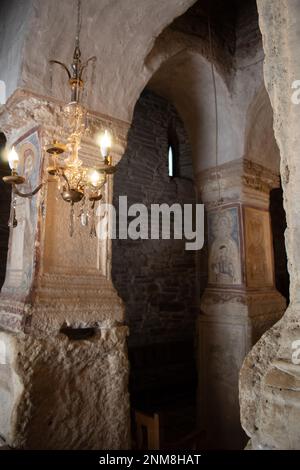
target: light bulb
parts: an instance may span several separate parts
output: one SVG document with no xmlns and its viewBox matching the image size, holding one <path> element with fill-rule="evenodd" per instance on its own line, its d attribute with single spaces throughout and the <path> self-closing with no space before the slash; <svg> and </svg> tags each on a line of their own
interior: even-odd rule
<svg viewBox="0 0 300 470">
<path fill-rule="evenodd" d="M 12 171 L 16 171 L 18 166 L 19 161 L 19 157 L 17 152 L 16 151 L 14 147 L 12 147 L 8 154 L 8 161 L 10 168 Z"/>
<path fill-rule="evenodd" d="M 96 170 L 94 170 L 90 173 L 89 177 L 89 181 L 92 186 L 96 188 L 102 186 L 105 182 L 106 178 L 105 174 L 100 173 Z"/>
<path fill-rule="evenodd" d="M 100 175 L 95 169 L 90 175 L 89 179 L 91 184 L 96 187 L 99 183 L 100 179 Z"/>
<path fill-rule="evenodd" d="M 99 140 L 100 147 L 101 153 L 104 158 L 107 157 L 111 148 L 112 141 L 111 136 L 107 130 L 105 130 L 105 131 L 101 136 Z"/>
</svg>

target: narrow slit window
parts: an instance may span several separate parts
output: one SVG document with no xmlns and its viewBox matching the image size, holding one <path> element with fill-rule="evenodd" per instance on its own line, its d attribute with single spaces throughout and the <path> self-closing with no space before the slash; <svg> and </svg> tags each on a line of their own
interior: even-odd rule
<svg viewBox="0 0 300 470">
<path fill-rule="evenodd" d="M 172 147 L 173 146 L 169 146 L 168 155 L 168 167 L 169 177 L 174 177 L 174 153 Z"/>
<path fill-rule="evenodd" d="M 168 167 L 168 174 L 170 178 L 180 177 L 179 176 L 179 167 L 178 169 L 179 161 L 179 143 L 174 122 L 173 121 L 169 124 L 168 133 L 168 145 L 167 149 Z"/>
</svg>

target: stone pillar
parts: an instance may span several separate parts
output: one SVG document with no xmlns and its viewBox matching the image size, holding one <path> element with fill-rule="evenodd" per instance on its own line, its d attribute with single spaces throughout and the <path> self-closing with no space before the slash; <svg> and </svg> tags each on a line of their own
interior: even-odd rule
<svg viewBox="0 0 300 470">
<path fill-rule="evenodd" d="M 296 0 L 257 0 L 259 15 L 265 53 L 265 65 L 264 70 L 266 87 L 269 93 L 274 113 L 274 129 L 281 156 L 281 172 L 285 207 L 287 219 L 286 244 L 290 277 L 290 305 L 282 320 L 264 335 L 247 357 L 241 370 L 240 384 L 241 420 L 244 429 L 251 439 L 248 448 L 257 449 L 300 450 L 300 367 L 299 363 L 300 341 L 300 254 L 299 247 L 300 225 L 300 167 L 299 160 L 300 138 L 299 130 L 300 114 L 300 105 L 291 98 L 295 90 L 291 87 L 295 80 L 300 80 L 300 59 L 299 54 L 300 26 L 300 3 Z"/>
<path fill-rule="evenodd" d="M 202 201 L 206 206 L 208 235 L 208 285 L 201 300 L 198 322 L 198 364 L 199 386 L 198 394 L 199 426 L 204 435 L 204 441 L 200 444 L 209 448 L 242 449 L 247 441 L 240 424 L 238 392 L 238 382 L 239 372 L 246 354 L 266 330 L 272 326 L 282 315 L 285 308 L 285 299 L 276 291 L 274 277 L 273 250 L 269 208 L 269 198 L 271 189 L 279 186 L 279 177 L 258 164 L 242 159 L 220 166 L 217 170 L 209 170 L 198 175 L 197 181 Z"/>
<path fill-rule="evenodd" d="M 60 198 L 54 181 L 47 183 L 42 191 L 31 199 L 18 199 L 16 210 L 18 225 L 10 234 L 6 279 L 0 296 L 0 434 L 10 446 L 17 448 L 36 449 L 124 449 L 130 446 L 128 379 L 128 363 L 126 345 L 127 328 L 124 324 L 124 307 L 113 286 L 110 276 L 111 242 L 90 238 L 88 229 L 77 224 L 72 239 L 69 234 L 69 205 Z M 27 190 L 36 186 L 44 176 L 47 163 L 44 147 L 63 122 L 61 118 L 61 105 L 25 92 L 15 92 L 1 115 L 1 127 L 16 147 L 20 157 L 20 173 L 27 176 Z M 80 156 L 89 165 L 97 164 L 99 152 L 93 140 L 94 134 L 104 126 L 109 127 L 114 135 L 117 153 L 112 156 L 116 164 L 124 149 L 127 131 L 125 124 L 93 115 L 90 119 L 91 136 L 83 141 Z M 112 183 L 111 178 L 105 188 L 104 201 L 112 201 Z"/>
</svg>

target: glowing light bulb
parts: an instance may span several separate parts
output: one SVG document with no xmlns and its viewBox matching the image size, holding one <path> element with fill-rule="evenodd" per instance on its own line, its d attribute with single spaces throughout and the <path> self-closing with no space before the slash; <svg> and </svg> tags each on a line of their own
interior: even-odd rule
<svg viewBox="0 0 300 470">
<path fill-rule="evenodd" d="M 101 176 L 95 169 L 94 171 L 92 171 L 89 177 L 89 180 L 91 184 L 95 187 L 97 187 L 98 186 L 100 182 Z"/>
<path fill-rule="evenodd" d="M 107 130 L 105 130 L 105 131 L 101 136 L 99 140 L 100 147 L 101 153 L 104 158 L 108 156 L 111 148 L 112 141 L 111 136 Z"/>
<path fill-rule="evenodd" d="M 12 171 L 16 171 L 18 166 L 19 161 L 19 157 L 17 152 L 16 151 L 14 147 L 12 147 L 8 154 L 8 161 L 10 168 Z"/>
<path fill-rule="evenodd" d="M 98 188 L 99 189 L 105 184 L 106 180 L 106 175 L 97 171 L 98 170 L 94 170 L 90 172 L 89 177 L 89 182 L 94 188 Z"/>
</svg>

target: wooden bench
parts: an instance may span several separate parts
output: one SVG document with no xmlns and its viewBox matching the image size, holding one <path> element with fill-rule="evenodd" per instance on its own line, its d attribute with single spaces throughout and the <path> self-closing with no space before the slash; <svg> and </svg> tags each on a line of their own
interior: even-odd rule
<svg viewBox="0 0 300 470">
<path fill-rule="evenodd" d="M 138 450 L 158 450 L 162 449 L 167 450 L 175 449 L 180 450 L 196 450 L 198 442 L 199 442 L 200 434 L 198 430 L 194 429 L 187 431 L 182 435 L 170 440 L 170 436 L 167 435 L 166 430 L 162 422 L 166 419 L 163 415 L 163 411 L 160 413 L 146 413 L 142 411 L 135 411 L 136 441 L 136 446 Z M 171 422 L 168 423 L 170 426 Z"/>
<path fill-rule="evenodd" d="M 159 415 L 155 412 L 152 416 L 139 411 L 135 411 L 135 419 L 137 438 L 137 448 L 140 450 L 160 450 L 160 432 Z"/>
</svg>

